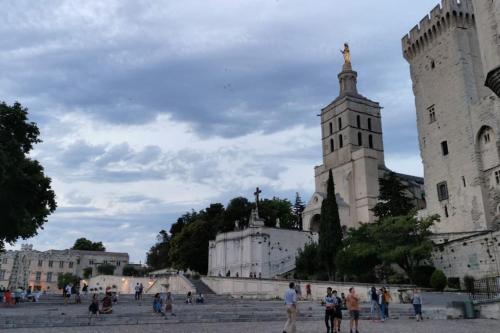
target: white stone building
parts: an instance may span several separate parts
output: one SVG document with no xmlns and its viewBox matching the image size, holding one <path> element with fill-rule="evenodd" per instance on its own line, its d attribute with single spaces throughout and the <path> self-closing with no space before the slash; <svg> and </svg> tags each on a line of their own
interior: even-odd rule
<svg viewBox="0 0 500 333">
<path fill-rule="evenodd" d="M 378 102 L 372 101 L 357 92 L 357 72 L 353 71 L 351 61 L 344 64 L 341 72 L 338 76 L 340 89 L 339 96 L 327 106 L 321 110 L 321 125 L 323 164 L 315 167 L 315 192 L 309 201 L 303 214 L 304 230 L 319 231 L 321 204 L 326 195 L 326 187 L 329 171 L 332 170 L 335 186 L 337 201 L 341 223 L 344 228 L 356 228 L 361 223 L 370 223 L 375 221 L 372 210 L 378 201 L 379 193 L 379 179 L 391 170 L 385 167 L 381 117 L 381 107 Z M 423 179 L 419 177 L 398 174 L 399 178 L 409 189 L 408 195 L 415 200 L 415 204 L 420 208 L 425 207 L 425 200 L 423 190 Z"/>
<path fill-rule="evenodd" d="M 269 278 L 292 271 L 295 267 L 295 260 L 298 250 L 302 248 L 307 244 L 312 242 L 317 241 L 317 235 L 310 232 L 295 230 L 291 230 L 250 225 L 247 229 L 242 230 L 218 234 L 215 240 L 209 242 L 209 261 L 208 276 L 226 276 L 228 272 L 230 277 L 250 277 L 251 273 L 254 277 Z"/>
<path fill-rule="evenodd" d="M 498 72 L 500 61 L 498 31 L 500 14 L 498 1 L 475 0 L 475 9 L 472 0 L 444 0 L 401 40 L 404 56 L 409 63 L 415 99 L 421 156 L 423 161 L 427 207 L 424 215 L 439 214 L 442 221 L 435 226 L 436 242 L 441 244 L 434 254 L 434 263 L 452 277 L 461 277 L 466 274 L 478 277 L 489 275 L 500 275 L 497 259 L 499 246 L 488 246 L 492 242 L 498 245 L 500 220 L 500 104 L 498 98 L 492 91 L 498 92 Z"/>
<path fill-rule="evenodd" d="M 0 286 L 12 288 L 22 287 L 26 288 L 31 287 L 33 290 L 38 289 L 50 292 L 58 292 L 57 283 L 58 275 L 66 273 L 71 273 L 83 279 L 85 269 L 92 269 L 92 275 L 96 275 L 98 266 L 104 264 L 109 264 L 115 266 L 114 275 L 121 275 L 124 266 L 128 264 L 130 256 L 126 253 L 103 252 L 97 251 L 65 250 L 57 250 L 39 251 L 33 250 L 32 245 L 23 245 L 20 251 L 16 251 L 10 250 L 0 254 Z"/>
</svg>

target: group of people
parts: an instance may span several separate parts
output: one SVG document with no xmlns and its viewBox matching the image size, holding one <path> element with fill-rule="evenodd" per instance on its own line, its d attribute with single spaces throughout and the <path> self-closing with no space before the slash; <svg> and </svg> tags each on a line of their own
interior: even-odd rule
<svg viewBox="0 0 500 333">
<path fill-rule="evenodd" d="M 97 317 L 100 314 L 111 314 L 113 311 L 112 306 L 113 308 L 113 296 L 111 292 L 107 291 L 105 295 L 101 301 L 101 307 L 97 294 L 92 295 L 92 300 L 90 305 L 88 309 L 89 313 L 89 326 L 93 317 Z"/>
<path fill-rule="evenodd" d="M 156 293 L 153 299 L 153 311 L 161 315 L 165 316 L 168 314 L 172 314 L 170 315 L 175 316 L 175 314 L 173 311 L 173 303 L 174 299 L 171 293 L 172 292 L 167 292 L 165 298 L 164 298 L 159 294 L 161 293 Z M 162 305 L 165 304 L 165 306 Z"/>
<path fill-rule="evenodd" d="M 392 301 L 392 297 L 389 291 L 384 287 L 377 290 L 375 287 L 372 287 L 369 292 L 371 303 L 371 318 L 373 322 L 377 317 L 376 313 L 379 313 L 380 320 L 383 322 L 387 319 L 389 319 L 389 305 Z"/>
<path fill-rule="evenodd" d="M 29 301 L 34 302 L 38 302 L 42 293 L 40 290 L 33 291 L 31 287 L 26 290 L 22 287 L 17 288 L 12 291 L 9 289 L 2 286 L 0 289 L 0 304 L 5 304 L 9 306 L 17 304 L 21 302 Z"/>
<path fill-rule="evenodd" d="M 135 296 L 135 300 L 142 300 L 143 296 L 143 294 L 144 288 L 142 283 L 136 283 L 135 288 L 134 286 Z"/>
<path fill-rule="evenodd" d="M 346 298 L 343 293 L 338 297 L 338 292 L 330 287 L 327 287 L 326 294 L 322 301 L 322 305 L 325 306 L 325 325 L 327 329 L 327 333 L 335 333 L 340 332 L 341 324 L 343 318 L 342 313 L 342 309 L 347 309 L 350 317 L 350 333 L 358 333 L 360 313 L 360 297 L 357 295 L 354 287 L 350 288 Z M 369 291 L 369 297 L 371 301 L 371 316 L 372 320 L 376 320 L 376 313 L 379 313 L 380 321 L 385 321 L 389 316 L 389 305 L 392 301 L 392 297 L 388 289 L 384 287 L 379 289 L 372 287 Z M 284 297 L 287 315 L 287 320 L 283 329 L 283 333 L 296 333 L 296 327 L 297 307 L 298 295 L 295 283 L 291 282 L 289 285 L 289 289 L 285 292 Z M 423 320 L 422 313 L 422 298 L 419 290 L 414 289 L 411 301 L 414 309 L 416 320 L 419 321 Z M 306 288 L 308 299 L 311 295 L 310 284 Z"/>
</svg>

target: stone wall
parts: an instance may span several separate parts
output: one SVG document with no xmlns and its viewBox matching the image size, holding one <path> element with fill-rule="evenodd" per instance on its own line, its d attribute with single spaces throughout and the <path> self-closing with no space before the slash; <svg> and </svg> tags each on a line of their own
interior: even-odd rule
<svg viewBox="0 0 500 333">
<path fill-rule="evenodd" d="M 141 284 L 142 282 L 144 288 L 143 290 L 144 294 L 150 294 L 163 293 L 169 291 L 175 294 L 186 294 L 188 291 L 195 292 L 195 288 L 188 279 L 181 275 L 175 275 L 160 277 L 134 277 L 118 276 L 102 275 L 90 278 L 90 279 L 81 281 L 81 288 L 85 282 L 90 289 L 98 289 L 98 293 L 103 293 L 108 288 L 116 287 L 113 290 L 121 294 L 135 294 L 135 287 L 137 283 Z"/>
<path fill-rule="evenodd" d="M 276 228 L 260 227 L 250 227 L 243 230 L 219 234 L 214 241 L 209 242 L 209 258 L 208 275 L 213 276 L 225 276 L 228 270 L 233 278 L 234 276 L 243 277 L 249 277 L 251 273 L 264 278 L 268 278 L 291 271 L 295 268 L 295 259 L 299 249 L 303 248 L 306 244 L 317 240 L 317 236 L 309 232 Z"/>
<path fill-rule="evenodd" d="M 229 295 L 233 297 L 243 297 L 263 299 L 271 299 L 282 298 L 291 281 L 283 280 L 255 279 L 229 278 L 207 277 L 202 277 L 202 281 L 212 289 L 216 294 L 223 295 Z M 368 292 L 372 285 L 355 283 L 351 284 L 335 282 L 294 281 L 300 285 L 302 298 L 306 298 L 306 293 L 305 289 L 307 284 L 311 285 L 312 298 L 318 300 L 323 299 L 326 294 L 327 287 L 331 287 L 338 292 L 338 296 L 343 292 L 346 296 L 350 287 L 354 287 L 361 300 L 365 302 L 369 301 L 369 296 Z M 393 299 L 393 303 L 400 303 L 399 294 L 399 290 L 409 290 L 412 286 L 402 285 L 393 285 L 385 287 L 389 289 Z M 383 285 L 373 285 L 378 289 Z"/>
<path fill-rule="evenodd" d="M 495 276 L 500 276 L 500 231 L 495 232 L 484 232 L 480 234 L 455 239 L 438 245 L 434 248 L 433 255 L 433 262 L 436 267 L 444 272 L 447 277 L 457 277 L 461 279 L 467 274 L 475 278 L 479 278 Z"/>
</svg>

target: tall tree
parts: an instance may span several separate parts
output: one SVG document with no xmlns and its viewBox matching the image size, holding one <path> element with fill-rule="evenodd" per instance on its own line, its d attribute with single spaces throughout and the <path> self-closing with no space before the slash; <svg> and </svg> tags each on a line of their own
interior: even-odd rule
<svg viewBox="0 0 500 333">
<path fill-rule="evenodd" d="M 157 237 L 157 241 L 149 250 L 146 255 L 146 262 L 149 267 L 155 270 L 171 267 L 170 254 L 171 237 L 165 230 L 161 230 Z"/>
<path fill-rule="evenodd" d="M 280 228 L 290 229 L 293 228 L 294 222 L 294 217 L 292 213 L 292 206 L 291 202 L 287 199 L 281 199 L 277 197 L 273 197 L 272 199 L 264 199 L 259 202 L 259 216 L 264 219 L 265 225 L 269 227 L 276 227 L 277 218 L 280 222 Z"/>
<path fill-rule="evenodd" d="M 412 209 L 414 209 L 414 205 L 411 198 L 409 198 L 406 194 L 409 188 L 403 184 L 394 172 L 388 172 L 383 179 L 382 177 L 379 181 L 380 188 L 379 201 L 373 209 L 374 215 L 380 220 L 381 220 L 389 216 L 400 216 L 409 214 Z"/>
<path fill-rule="evenodd" d="M 36 124 L 28 121 L 28 110 L 16 102 L 13 106 L 8 106 L 3 101 L 0 105 L 0 210 L 1 214 L 0 225 L 0 251 L 4 248 L 5 243 L 13 243 L 19 238 L 25 239 L 36 235 L 38 230 L 47 222 L 47 217 L 56 210 L 55 194 L 51 188 L 51 179 L 45 176 L 43 168 L 38 161 L 28 157 L 35 144 L 42 142 L 39 138 L 39 130 Z"/>
<path fill-rule="evenodd" d="M 225 232 L 234 230 L 235 221 L 239 221 L 239 225 L 243 228 L 248 227 L 249 223 L 250 214 L 253 206 L 251 202 L 247 198 L 241 197 L 237 197 L 230 200 L 226 208 L 224 216 L 224 223 L 221 228 L 220 232 Z"/>
<path fill-rule="evenodd" d="M 75 242 L 72 248 L 74 250 L 75 250 L 98 251 L 103 252 L 106 250 L 102 242 L 92 242 L 92 241 L 85 238 L 80 238 L 75 241 Z"/>
<path fill-rule="evenodd" d="M 327 196 L 322 202 L 320 219 L 319 240 L 319 257 L 328 274 L 330 280 L 334 280 L 336 270 L 335 259 L 337 254 L 342 247 L 342 231 L 339 214 L 338 207 L 336 200 L 335 190 L 332 172 L 330 169 L 327 187 Z"/>
<path fill-rule="evenodd" d="M 293 213 L 295 217 L 295 227 L 300 230 L 304 229 L 303 228 L 302 218 L 302 214 L 305 208 L 306 207 L 301 198 L 298 192 L 296 192 L 296 195 L 295 202 L 292 208 Z"/>
</svg>

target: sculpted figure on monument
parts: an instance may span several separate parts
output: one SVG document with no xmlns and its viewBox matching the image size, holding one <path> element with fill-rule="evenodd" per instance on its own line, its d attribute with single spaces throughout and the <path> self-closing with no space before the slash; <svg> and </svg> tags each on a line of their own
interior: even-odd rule
<svg viewBox="0 0 500 333">
<path fill-rule="evenodd" d="M 344 50 L 339 51 L 343 54 L 345 64 L 350 64 L 351 62 L 350 50 L 349 47 L 348 43 L 344 43 Z"/>
</svg>

